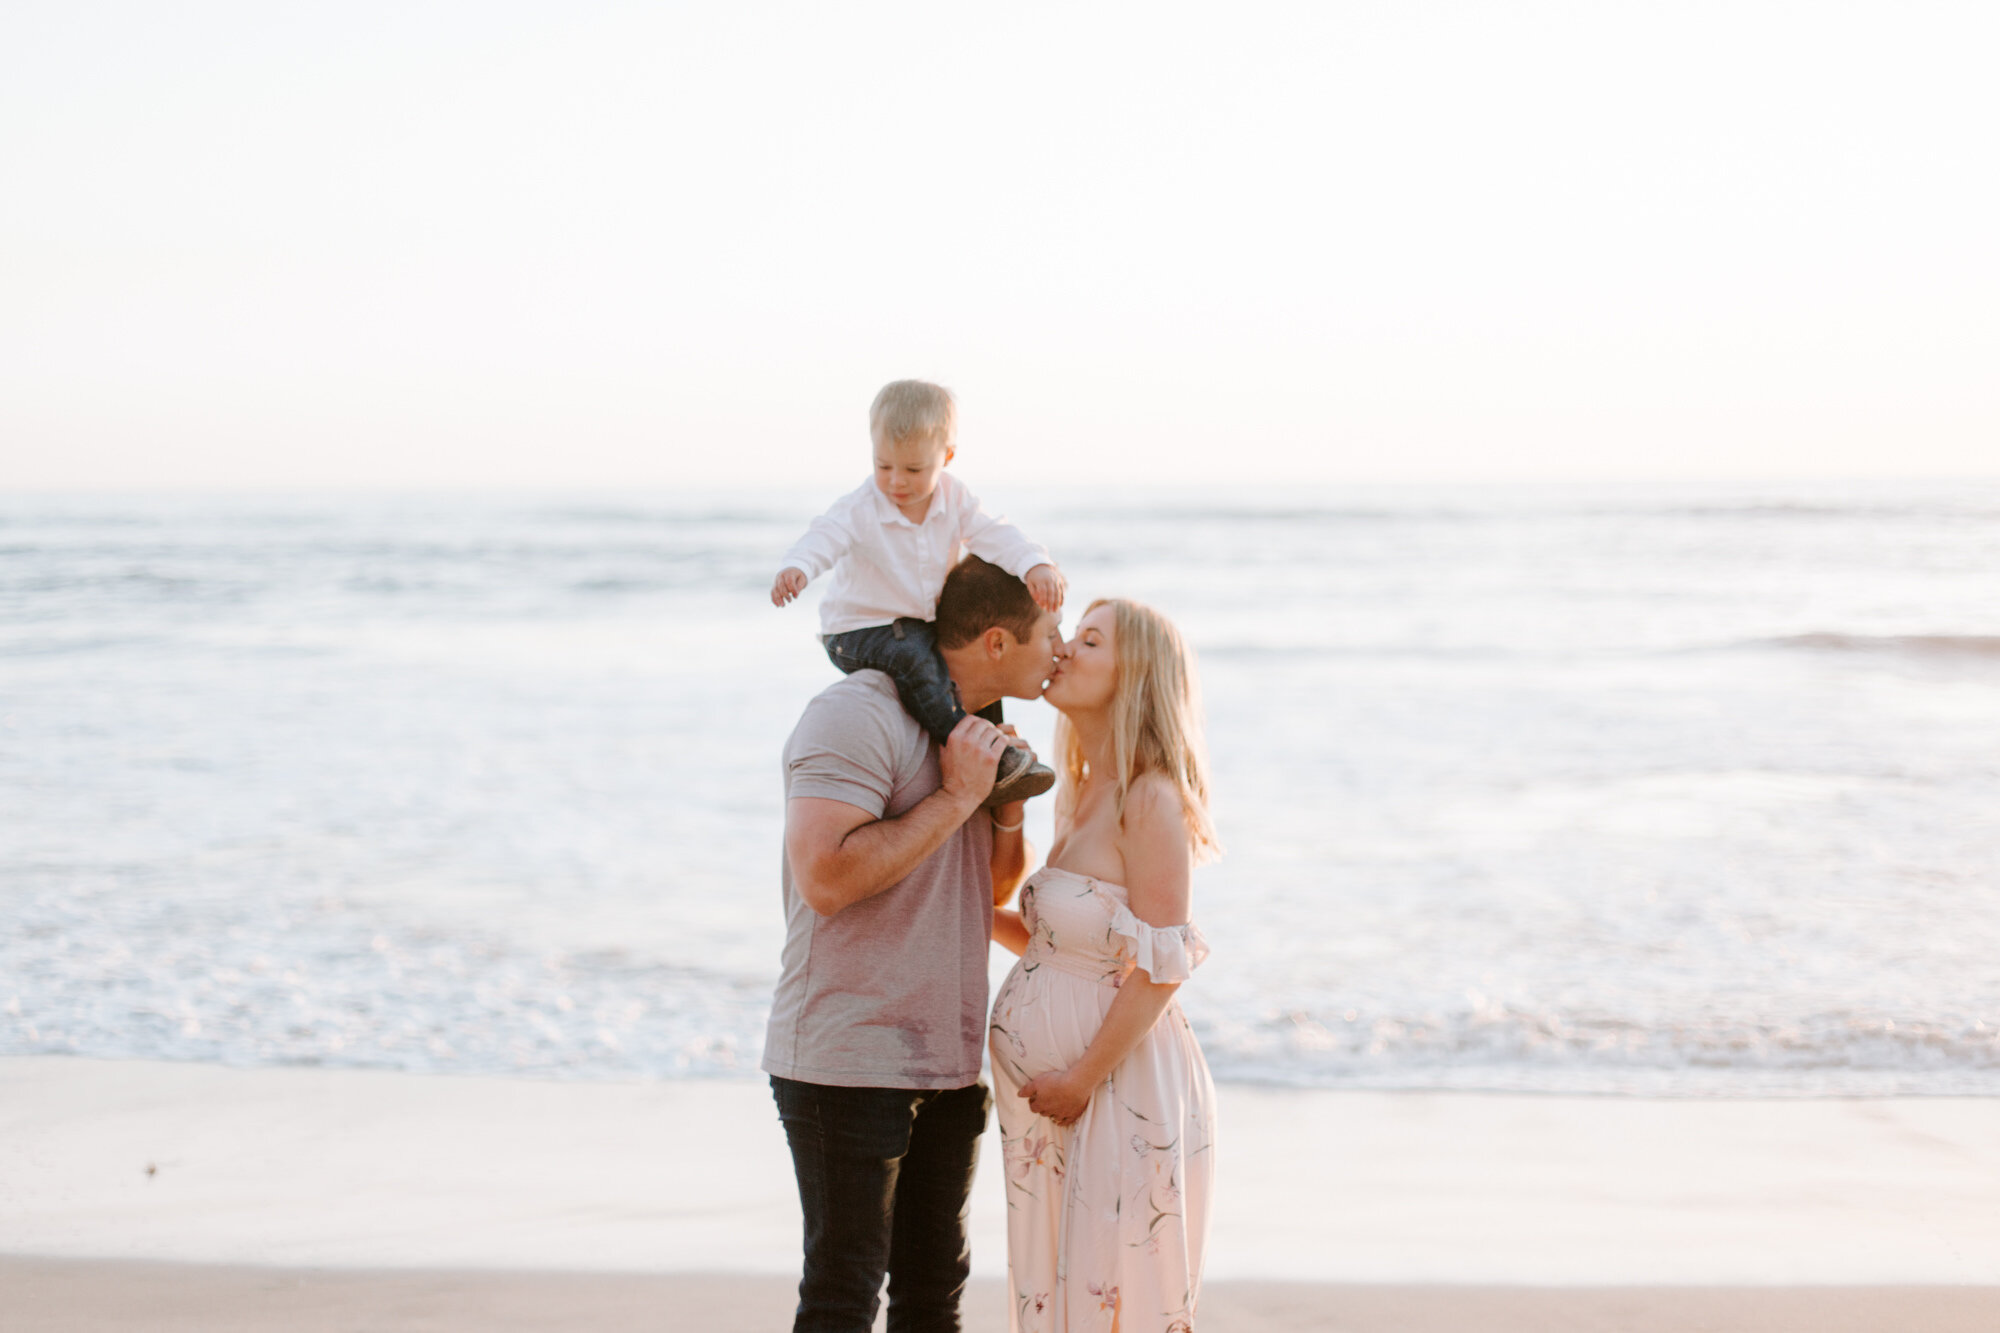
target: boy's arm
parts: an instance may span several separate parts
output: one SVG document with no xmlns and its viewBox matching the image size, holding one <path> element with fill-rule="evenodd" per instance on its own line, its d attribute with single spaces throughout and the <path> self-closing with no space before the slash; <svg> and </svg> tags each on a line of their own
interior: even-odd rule
<svg viewBox="0 0 2000 1333">
<path fill-rule="evenodd" d="M 787 551 L 773 587 L 773 601 L 781 605 L 802 592 L 806 582 L 830 570 L 854 543 L 854 529 L 851 519 L 852 497 L 844 497 L 825 512 L 813 519 L 806 532 L 799 537 Z M 803 577 L 787 578 L 788 571 L 796 571 Z"/>
<path fill-rule="evenodd" d="M 1054 568 L 1054 564 L 1046 548 L 1029 540 L 1021 530 L 1001 516 L 989 515 L 974 494 L 960 484 L 960 539 L 971 553 L 1025 580 L 1030 571 L 1043 564 Z"/>
</svg>

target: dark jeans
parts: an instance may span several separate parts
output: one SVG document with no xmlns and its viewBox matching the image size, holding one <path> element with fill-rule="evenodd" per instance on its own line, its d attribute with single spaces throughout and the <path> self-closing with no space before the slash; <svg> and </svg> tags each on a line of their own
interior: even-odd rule
<svg viewBox="0 0 2000 1333">
<path fill-rule="evenodd" d="M 868 627 L 825 637 L 824 642 L 829 658 L 844 674 L 863 669 L 878 669 L 892 678 L 905 709 L 941 746 L 965 714 L 937 643 L 932 623 L 903 617 L 888 625 Z M 998 725 L 1002 720 L 1001 705 L 998 701 L 978 713 Z"/>
<path fill-rule="evenodd" d="M 978 1145 L 992 1099 L 983 1083 L 945 1091 L 834 1087 L 771 1077 L 772 1088 L 794 1161 L 804 1220 L 804 1267 L 793 1333 L 867 1333 L 875 1319 L 885 1274 L 888 1279 L 888 1333 L 958 1333 L 960 1300 L 971 1267 L 966 1222 Z"/>
</svg>

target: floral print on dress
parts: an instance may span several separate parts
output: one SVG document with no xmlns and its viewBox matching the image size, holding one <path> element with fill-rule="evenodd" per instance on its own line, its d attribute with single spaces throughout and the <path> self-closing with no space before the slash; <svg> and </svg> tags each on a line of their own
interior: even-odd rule
<svg viewBox="0 0 2000 1333">
<path fill-rule="evenodd" d="M 1010 1327 L 1016 1333 L 1193 1333 L 1213 1174 L 1214 1093 L 1205 1061 L 1178 1003 L 1172 1003 L 1093 1097 L 1076 1124 L 1062 1127 L 1032 1112 L 1017 1092 L 1029 1079 L 1074 1064 L 1095 1035 L 1119 987 L 1136 967 L 1158 981 L 1183 981 L 1209 953 L 1195 926 L 1152 927 L 1132 915 L 1123 886 L 1047 867 L 1031 878 L 1021 900 L 1030 943 L 996 997 L 989 1040 L 1006 1172 L 1009 1241 Z"/>
</svg>

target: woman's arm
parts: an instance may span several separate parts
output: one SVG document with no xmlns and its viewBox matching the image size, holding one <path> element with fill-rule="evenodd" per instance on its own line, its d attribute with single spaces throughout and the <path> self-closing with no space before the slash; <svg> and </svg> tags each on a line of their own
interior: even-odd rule
<svg viewBox="0 0 2000 1333">
<path fill-rule="evenodd" d="M 1177 790 L 1165 779 L 1149 774 L 1127 791 L 1124 834 L 1119 840 L 1132 912 L 1143 925 L 1174 926 L 1188 921 L 1191 867 L 1188 833 Z M 1065 1125 L 1079 1118 L 1094 1092 L 1153 1027 L 1181 984 L 1154 982 L 1147 973 L 1136 968 L 1125 980 L 1084 1054 L 1070 1068 L 1033 1079 L 1019 1091 L 1035 1112 Z"/>
<path fill-rule="evenodd" d="M 995 910 L 991 938 L 1017 956 L 1023 955 L 1030 940 L 1030 935 L 1025 925 L 1022 913 L 1013 909 L 1001 908 Z"/>
<path fill-rule="evenodd" d="M 993 901 L 996 909 L 1009 902 L 1025 877 L 1031 851 L 1024 834 L 1025 800 L 992 807 L 993 834 L 989 865 L 993 886 Z M 1002 723 L 999 730 L 1011 739 L 1019 737 L 1013 725 Z"/>
<path fill-rule="evenodd" d="M 1149 1031 L 1170 1002 L 1180 983 L 1153 983 L 1144 971 L 1135 970 L 1124 982 L 1086 1052 L 1072 1067 L 1030 1080 L 1019 1091 L 1031 1110 L 1060 1124 L 1070 1124 L 1080 1117 L 1094 1092 Z"/>
</svg>

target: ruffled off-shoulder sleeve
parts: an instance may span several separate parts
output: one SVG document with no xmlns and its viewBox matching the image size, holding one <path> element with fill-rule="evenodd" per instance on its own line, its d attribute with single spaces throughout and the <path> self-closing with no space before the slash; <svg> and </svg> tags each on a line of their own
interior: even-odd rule
<svg viewBox="0 0 2000 1333">
<path fill-rule="evenodd" d="M 1199 929 L 1191 922 L 1183 925 L 1155 927 L 1140 920 L 1123 904 L 1115 907 L 1111 922 L 1111 931 L 1132 941 L 1137 968 L 1144 970 L 1154 983 L 1184 982 L 1209 954 L 1209 947 Z"/>
</svg>

